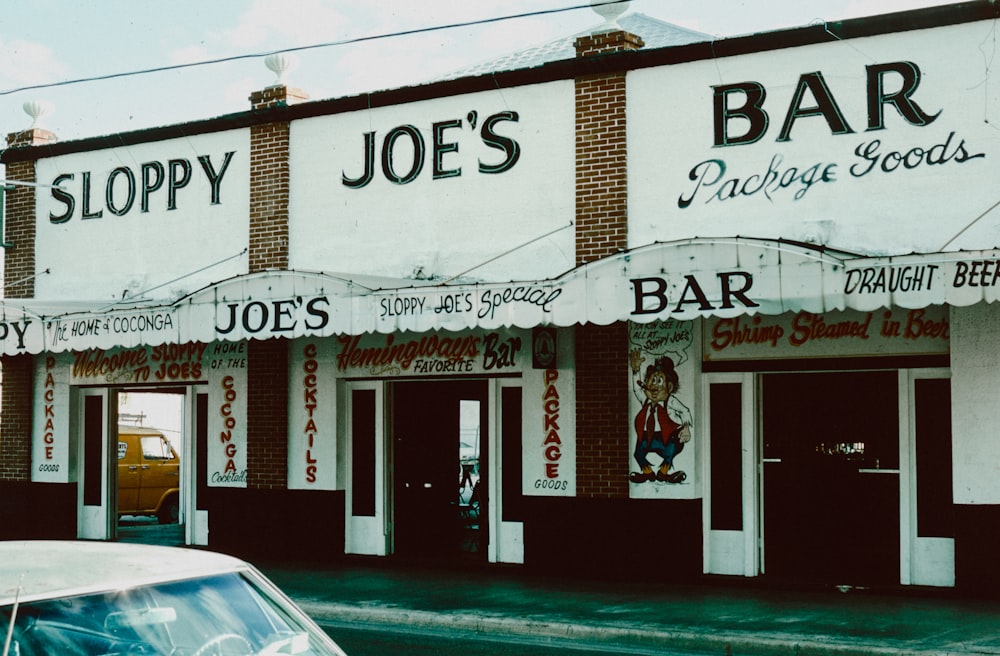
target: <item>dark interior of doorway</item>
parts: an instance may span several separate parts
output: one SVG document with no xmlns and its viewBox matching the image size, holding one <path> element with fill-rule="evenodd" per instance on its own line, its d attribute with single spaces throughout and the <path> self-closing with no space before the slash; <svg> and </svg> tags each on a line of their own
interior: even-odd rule
<svg viewBox="0 0 1000 656">
<path fill-rule="evenodd" d="M 485 558 L 486 512 L 487 498 L 485 448 L 486 443 L 487 382 L 480 380 L 397 382 L 392 387 L 393 465 L 393 552 L 397 557 L 425 560 L 452 560 L 459 558 L 477 561 Z M 470 410 L 474 427 L 470 429 Z"/>
<path fill-rule="evenodd" d="M 856 372 L 768 374 L 762 380 L 763 426 L 763 519 L 765 575 L 797 582 L 842 585 L 891 585 L 899 582 L 899 506 L 898 387 L 896 371 L 866 371 Z"/>
<path fill-rule="evenodd" d="M 120 446 L 112 451 L 112 458 L 118 458 L 117 466 L 111 468 L 115 475 L 117 518 L 115 536 L 117 541 L 172 546 L 180 546 L 185 544 L 185 532 L 181 498 L 190 492 L 180 490 L 185 479 L 182 472 L 184 409 L 185 390 L 181 388 L 118 390 L 117 423 L 120 431 L 129 427 L 154 429 L 162 433 L 170 445 L 162 445 L 159 439 L 149 436 L 131 446 L 145 452 L 144 457 L 134 453 L 131 460 L 122 460 L 121 436 L 116 441 Z M 141 493 L 133 489 L 126 492 L 124 485 L 145 487 Z M 140 493 L 148 497 L 137 503 Z M 149 477 L 151 484 L 146 484 L 143 477 Z M 154 496 L 158 501 L 149 501 Z"/>
</svg>

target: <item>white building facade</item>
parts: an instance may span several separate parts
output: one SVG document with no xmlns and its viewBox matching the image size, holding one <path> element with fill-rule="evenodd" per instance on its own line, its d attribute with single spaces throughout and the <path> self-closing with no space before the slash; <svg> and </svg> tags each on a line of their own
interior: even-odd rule
<svg viewBox="0 0 1000 656">
<path fill-rule="evenodd" d="M 251 96 L 252 110 L 219 119 L 67 143 L 38 128 L 11 135 L 3 156 L 8 178 L 58 187 L 19 187 L 7 193 L 0 490 L 26 502 L 5 512 L 3 535 L 119 539 L 122 528 L 116 509 L 116 398 L 124 392 L 158 392 L 183 398 L 180 541 L 253 555 L 282 554 L 327 561 L 353 554 L 422 559 L 461 558 L 571 572 L 588 565 L 663 581 L 713 575 L 840 584 L 941 586 L 980 591 L 1000 578 L 990 547 L 990 527 L 1000 519 L 996 386 L 1000 222 L 991 191 L 1000 171 L 1000 106 L 981 47 L 997 26 L 994 5 L 978 3 L 675 47 L 644 49 L 641 35 L 610 31 L 579 38 L 575 60 L 351 98 L 310 101 L 297 89 L 273 86 Z M 636 538 L 669 553 L 659 569 L 636 563 Z"/>
</svg>

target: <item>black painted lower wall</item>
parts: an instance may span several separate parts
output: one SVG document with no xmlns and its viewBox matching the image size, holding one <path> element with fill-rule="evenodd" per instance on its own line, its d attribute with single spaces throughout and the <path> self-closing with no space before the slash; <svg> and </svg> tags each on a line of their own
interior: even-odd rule
<svg viewBox="0 0 1000 656">
<path fill-rule="evenodd" d="M 228 553 L 253 561 L 314 563 L 319 564 L 331 562 L 343 557 L 345 540 L 345 493 L 340 491 L 278 490 L 259 490 L 220 488 L 208 488 L 199 498 L 199 508 L 208 511 L 209 525 L 209 549 Z"/>
<path fill-rule="evenodd" d="M 577 578 L 612 578 L 619 581 L 652 582 L 688 581 L 702 575 L 702 500 L 619 500 L 525 497 L 523 507 L 525 566 L 544 574 L 567 575 Z"/>
<path fill-rule="evenodd" d="M 954 505 L 955 529 L 955 561 L 956 588 L 960 593 L 979 596 L 1000 597 L 1000 557 L 998 557 L 998 536 L 1000 536 L 1000 505 Z"/>
<path fill-rule="evenodd" d="M 0 539 L 75 539 L 77 535 L 77 487 L 75 483 L 65 484 L 18 482 L 2 482 L 0 486 Z"/>
</svg>

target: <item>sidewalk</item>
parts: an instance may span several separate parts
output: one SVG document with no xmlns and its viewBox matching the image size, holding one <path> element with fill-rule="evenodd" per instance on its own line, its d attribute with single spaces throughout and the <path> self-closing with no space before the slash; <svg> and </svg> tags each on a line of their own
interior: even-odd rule
<svg viewBox="0 0 1000 656">
<path fill-rule="evenodd" d="M 322 625 L 357 624 L 573 639 L 592 643 L 720 654 L 795 654 L 800 656 L 862 654 L 1000 654 L 1000 601 L 959 599 L 948 593 L 903 591 L 897 594 L 878 594 L 861 590 L 839 591 L 835 589 L 800 591 L 769 589 L 742 582 L 640 587 L 634 584 L 548 579 L 517 568 L 486 569 L 409 567 L 352 560 L 336 566 L 320 569 L 265 565 L 262 570 Z"/>
</svg>

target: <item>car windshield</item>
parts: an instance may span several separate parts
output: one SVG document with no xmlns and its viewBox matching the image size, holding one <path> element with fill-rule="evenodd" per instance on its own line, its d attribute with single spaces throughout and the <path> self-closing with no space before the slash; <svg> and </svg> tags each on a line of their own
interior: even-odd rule
<svg viewBox="0 0 1000 656">
<path fill-rule="evenodd" d="M 293 654 L 303 656 L 343 656 L 340 650 L 308 621 L 300 621 L 298 611 L 237 572 L 204 578 L 165 583 L 105 593 L 26 603 L 0 608 L 0 636 L 9 633 L 11 614 L 15 615 L 8 652 L 9 656 L 109 656 L 113 655 L 232 656 L 261 656 Z"/>
</svg>

